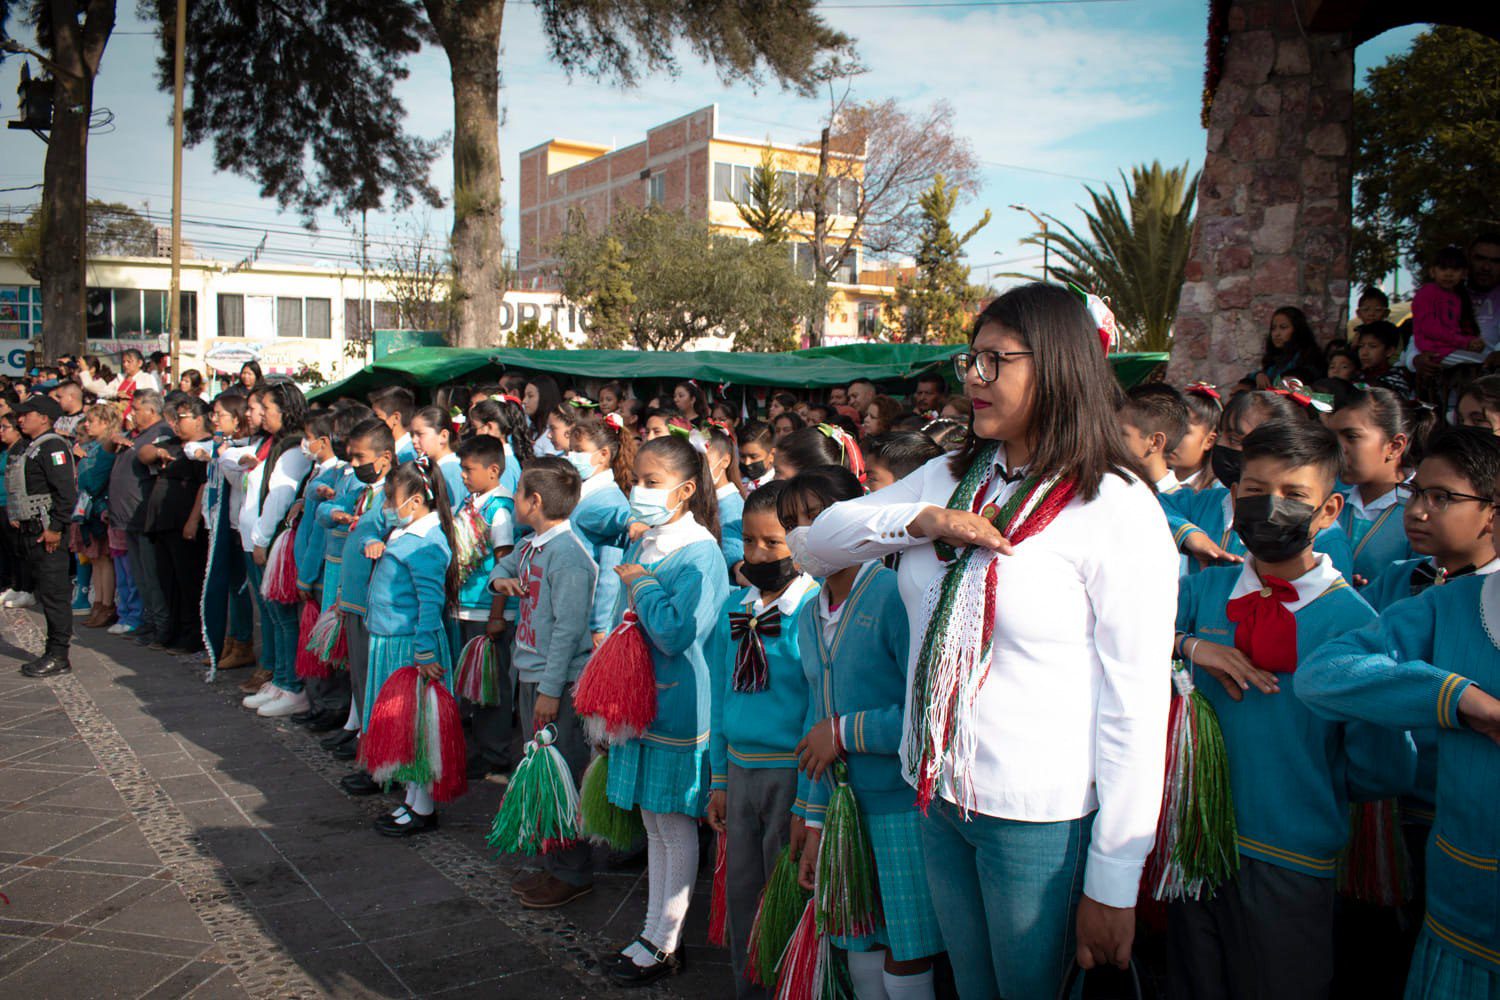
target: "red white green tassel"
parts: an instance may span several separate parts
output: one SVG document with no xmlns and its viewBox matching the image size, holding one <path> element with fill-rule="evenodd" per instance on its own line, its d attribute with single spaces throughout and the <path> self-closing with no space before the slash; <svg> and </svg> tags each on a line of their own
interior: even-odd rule
<svg viewBox="0 0 1500 1000">
<path fill-rule="evenodd" d="M 459 664 L 455 676 L 455 692 L 461 697 L 476 705 L 491 706 L 502 704 L 503 685 L 509 685 L 509 676 L 501 677 L 499 649 L 494 639 L 486 634 L 475 637 L 466 644 L 460 654 Z"/>
<path fill-rule="evenodd" d="M 296 676 L 304 680 L 329 677 L 331 671 L 328 664 L 320 659 L 312 652 L 310 639 L 312 630 L 320 619 L 318 605 L 314 601 L 308 600 L 302 602 L 299 618 L 299 638 L 295 662 Z"/>
<path fill-rule="evenodd" d="M 347 668 L 348 652 L 342 614 L 331 606 L 318 616 L 316 621 L 308 633 L 303 648 L 332 670 Z"/>
<path fill-rule="evenodd" d="M 816 901 L 809 901 L 779 962 L 775 993 L 776 1000 L 852 1000 L 854 994 L 844 955 L 833 948 L 827 934 L 819 930 Z"/>
<path fill-rule="evenodd" d="M 549 725 L 538 731 L 526 745 L 524 757 L 512 776 L 487 840 L 498 852 L 534 855 L 568 847 L 578 842 L 582 835 L 579 813 L 579 798 L 566 762 L 555 746 L 555 729 Z"/>
<path fill-rule="evenodd" d="M 793 861 L 789 846 L 781 850 L 760 900 L 749 934 L 748 951 L 745 974 L 753 983 L 770 988 L 776 982 L 778 964 L 797 926 L 798 920 L 812 895 L 800 886 L 797 862 Z"/>
<path fill-rule="evenodd" d="M 870 934 L 883 925 L 882 904 L 877 881 L 875 860 L 867 829 L 848 779 L 847 765 L 838 760 L 833 767 L 834 786 L 827 805 L 817 862 L 816 894 L 818 928 L 821 933 L 842 937 L 860 937 Z"/>
<path fill-rule="evenodd" d="M 1398 907 L 1411 900 L 1412 892 L 1409 860 L 1400 827 L 1397 801 L 1393 798 L 1350 805 L 1351 830 L 1349 843 L 1340 859 L 1337 875 L 1338 892 L 1363 903 L 1385 907 Z"/>
<path fill-rule="evenodd" d="M 1175 662 L 1172 676 L 1175 691 L 1170 710 L 1165 780 L 1155 844 L 1146 864 L 1145 882 L 1154 898 L 1164 901 L 1210 898 L 1215 889 L 1233 876 L 1239 869 L 1236 822 L 1230 789 L 1226 751 L 1217 716 L 1210 702 L 1195 689 L 1190 668 Z"/>
<path fill-rule="evenodd" d="M 601 753 L 591 761 L 584 774 L 579 793 L 582 833 L 592 842 L 623 851 L 629 850 L 644 840 L 645 832 L 638 805 L 626 810 L 609 801 L 607 793 L 608 779 L 608 753 Z"/>
<path fill-rule="evenodd" d="M 716 842 L 716 853 L 713 876 L 708 934 L 708 944 L 718 947 L 727 947 L 727 836 L 723 833 L 718 833 L 715 838 Z"/>
<path fill-rule="evenodd" d="M 657 710 L 655 674 L 650 647 L 633 611 L 627 611 L 622 621 L 593 653 L 582 672 L 574 692 L 574 709 L 583 720 L 588 737 L 596 744 L 629 742 L 645 733 L 654 721 Z"/>
<path fill-rule="evenodd" d="M 451 801 L 464 793 L 467 785 L 464 738 L 457 703 L 442 684 L 422 677 L 414 665 L 397 669 L 382 686 L 371 712 L 371 721 L 360 741 L 358 760 L 376 782 L 385 785 L 398 782 L 429 786 L 435 802 Z"/>
<path fill-rule="evenodd" d="M 461 580 L 465 580 L 481 567 L 492 552 L 489 542 L 489 529 L 480 511 L 466 502 L 454 515 L 454 561 L 458 568 Z"/>
<path fill-rule="evenodd" d="M 294 531 L 289 528 L 280 533 L 273 542 L 267 560 L 261 586 L 261 593 L 265 599 L 284 604 L 295 604 L 301 599 L 297 586 L 297 572 L 294 555 Z"/>
</svg>

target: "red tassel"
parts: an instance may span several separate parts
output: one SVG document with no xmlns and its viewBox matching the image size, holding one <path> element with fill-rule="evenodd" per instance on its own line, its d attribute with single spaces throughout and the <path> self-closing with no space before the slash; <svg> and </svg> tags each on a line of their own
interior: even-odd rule
<svg viewBox="0 0 1500 1000">
<path fill-rule="evenodd" d="M 309 600 L 302 603 L 299 624 L 299 634 L 295 664 L 296 675 L 303 680 L 325 678 L 331 675 L 330 665 L 322 661 L 314 654 L 308 651 L 307 647 L 311 630 L 317 622 L 320 612 L 317 603 Z"/>
<path fill-rule="evenodd" d="M 820 936 L 817 931 L 814 902 L 810 900 L 778 964 L 778 973 L 774 994 L 777 1000 L 816 1000 L 820 995 L 819 984 L 826 970 L 821 967 L 820 957 L 826 960 L 827 955 L 820 955 Z"/>
<path fill-rule="evenodd" d="M 435 802 L 449 802 L 464 794 L 467 788 L 466 765 L 466 750 L 458 702 L 441 682 L 433 681 L 426 684 L 428 698 L 432 700 L 434 726 L 429 733 L 434 779 L 431 793 Z"/>
<path fill-rule="evenodd" d="M 348 631 L 347 622 L 343 622 L 340 627 L 330 659 L 331 664 L 342 664 L 346 668 L 350 668 L 349 659 L 349 650 L 347 637 Z M 357 667 L 363 672 L 365 665 L 361 664 Z"/>
<path fill-rule="evenodd" d="M 294 530 L 286 529 L 274 540 L 266 564 L 261 593 L 266 599 L 285 604 L 295 604 L 301 599 L 297 586 L 297 572 L 294 555 Z"/>
<path fill-rule="evenodd" d="M 656 716 L 657 708 L 655 676 L 650 647 L 634 613 L 626 612 L 624 619 L 591 656 L 575 688 L 574 708 L 583 717 L 588 734 L 597 742 L 622 743 L 638 737 L 649 729 Z"/>
<path fill-rule="evenodd" d="M 416 756 L 416 718 L 419 707 L 418 691 L 420 675 L 414 665 L 397 669 L 384 683 L 371 710 L 370 722 L 359 741 L 358 761 L 376 782 L 384 784 L 398 767 L 411 762 Z"/>
<path fill-rule="evenodd" d="M 720 832 L 716 837 L 716 857 L 713 876 L 708 941 L 712 946 L 727 947 L 727 861 L 726 852 L 727 836 Z"/>
</svg>

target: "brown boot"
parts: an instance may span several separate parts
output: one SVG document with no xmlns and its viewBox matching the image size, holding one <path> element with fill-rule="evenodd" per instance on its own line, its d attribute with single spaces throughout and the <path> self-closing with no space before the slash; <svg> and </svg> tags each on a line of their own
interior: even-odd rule
<svg viewBox="0 0 1500 1000">
<path fill-rule="evenodd" d="M 254 652 L 253 643 L 232 639 L 226 639 L 223 651 L 218 660 L 217 666 L 219 670 L 226 670 L 240 668 L 254 665 L 257 661 Z"/>
<path fill-rule="evenodd" d="M 96 628 L 102 628 L 115 624 L 118 619 L 115 605 L 96 604 L 93 614 L 84 622 L 85 627 Z"/>
<path fill-rule="evenodd" d="M 558 908 L 592 891 L 592 885 L 574 886 L 548 874 L 542 884 L 533 888 L 520 897 L 520 905 L 527 909 L 537 910 Z"/>
<path fill-rule="evenodd" d="M 256 669 L 245 682 L 239 685 L 239 690 L 247 695 L 257 693 L 261 687 L 272 679 L 271 671 Z"/>
</svg>

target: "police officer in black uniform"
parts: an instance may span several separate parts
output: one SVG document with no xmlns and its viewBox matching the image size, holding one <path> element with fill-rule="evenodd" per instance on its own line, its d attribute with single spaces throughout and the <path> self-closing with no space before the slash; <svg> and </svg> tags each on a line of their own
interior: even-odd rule
<svg viewBox="0 0 1500 1000">
<path fill-rule="evenodd" d="M 47 633 L 44 655 L 23 665 L 20 672 L 29 677 L 47 677 L 71 671 L 68 655 L 72 629 L 71 594 L 68 551 L 63 537 L 77 500 L 76 474 L 68 441 L 53 431 L 53 422 L 63 414 L 58 402 L 39 393 L 17 406 L 18 427 L 27 440 L 21 450 L 12 452 L 6 471 L 9 517 L 23 539 L 24 555 L 34 572 L 34 594 L 45 616 Z"/>
</svg>

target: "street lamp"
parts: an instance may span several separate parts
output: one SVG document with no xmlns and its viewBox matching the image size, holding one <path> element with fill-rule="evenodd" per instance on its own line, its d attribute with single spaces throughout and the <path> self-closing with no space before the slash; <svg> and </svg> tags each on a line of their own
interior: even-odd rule
<svg viewBox="0 0 1500 1000">
<path fill-rule="evenodd" d="M 1043 246 L 1043 281 L 1050 281 L 1048 227 L 1046 220 L 1028 207 L 1021 204 L 1010 204 L 1009 208 L 1022 212 L 1030 216 L 1040 228 Z"/>
</svg>

